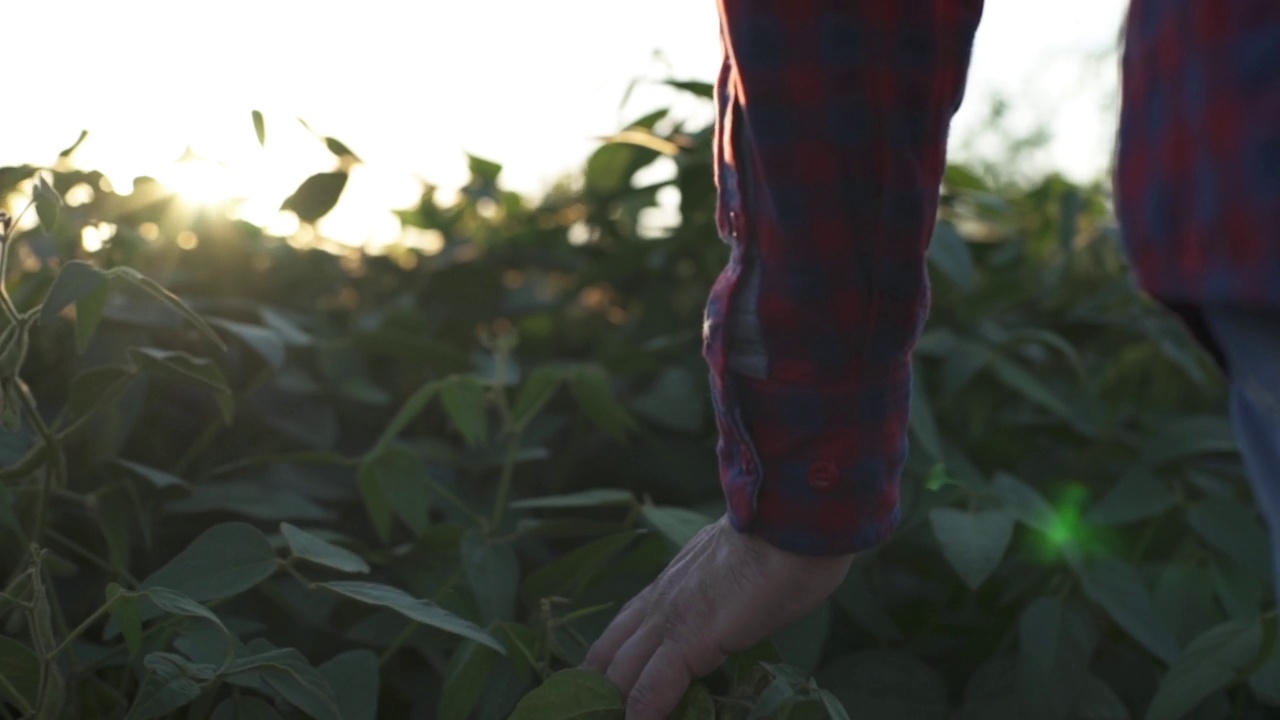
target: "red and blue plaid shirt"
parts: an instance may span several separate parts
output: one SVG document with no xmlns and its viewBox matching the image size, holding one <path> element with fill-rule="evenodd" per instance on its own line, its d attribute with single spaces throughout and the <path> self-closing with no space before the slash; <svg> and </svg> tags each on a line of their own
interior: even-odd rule
<svg viewBox="0 0 1280 720">
<path fill-rule="evenodd" d="M 929 291 L 925 257 L 936 215 L 949 123 L 960 102 L 983 0 L 719 0 L 725 57 L 717 86 L 717 176 L 720 232 L 732 253 L 708 300 L 704 336 L 718 426 L 721 481 L 733 526 L 798 554 L 835 554 L 861 551 L 883 542 L 899 521 L 898 482 L 906 455 L 912 351 L 928 313 Z M 1280 308 L 1280 1 L 1134 0 L 1128 30 L 1118 186 L 1122 225 L 1139 278 L 1150 291 L 1171 304 L 1244 303 Z"/>
</svg>

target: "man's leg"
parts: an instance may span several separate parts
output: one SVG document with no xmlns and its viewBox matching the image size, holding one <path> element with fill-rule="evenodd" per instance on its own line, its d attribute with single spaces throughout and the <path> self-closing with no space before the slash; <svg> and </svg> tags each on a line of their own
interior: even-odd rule
<svg viewBox="0 0 1280 720">
<path fill-rule="evenodd" d="M 1274 573 L 1280 598 L 1280 311 L 1253 311 L 1228 308 L 1206 308 L 1205 317 L 1227 360 L 1231 376 L 1230 412 L 1243 456 L 1245 467 L 1261 510 L 1270 530 Z"/>
</svg>

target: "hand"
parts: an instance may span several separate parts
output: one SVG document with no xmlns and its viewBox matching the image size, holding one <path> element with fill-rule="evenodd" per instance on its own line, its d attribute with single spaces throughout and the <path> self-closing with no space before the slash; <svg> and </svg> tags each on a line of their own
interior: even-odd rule
<svg viewBox="0 0 1280 720">
<path fill-rule="evenodd" d="M 605 674 L 626 697 L 626 720 L 667 720 L 692 681 L 715 670 L 731 653 L 740 652 L 812 611 L 829 597 L 845 578 L 855 556 L 809 557 L 785 552 L 754 536 L 737 533 L 725 517 L 701 530 L 682 550 L 655 581 L 626 604 L 589 651 L 583 667 Z"/>
</svg>

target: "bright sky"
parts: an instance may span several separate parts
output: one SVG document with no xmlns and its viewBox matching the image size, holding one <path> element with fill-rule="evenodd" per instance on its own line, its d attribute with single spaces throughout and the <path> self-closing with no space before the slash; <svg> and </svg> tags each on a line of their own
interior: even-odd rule
<svg viewBox="0 0 1280 720">
<path fill-rule="evenodd" d="M 423 178 L 448 189 L 466 181 L 465 152 L 502 162 L 506 187 L 534 194 L 565 172 L 578 168 L 599 138 L 618 130 L 620 123 L 670 101 L 671 95 L 651 83 L 635 92 L 624 111 L 618 106 L 634 77 L 710 80 L 718 68 L 720 51 L 715 0 L 654 0 L 628 4 L 597 0 L 362 0 L 352 3 L 288 0 L 51 0 L 6 4 L 4 50 L 11 61 L 8 86 L 20 94 L 0 110 L 0 163 L 49 163 L 86 128 L 91 135 L 76 155 L 80 166 L 102 170 L 125 189 L 134 175 L 149 174 L 196 196 L 244 195 L 243 217 L 264 224 L 278 223 L 275 210 L 305 176 L 333 167 L 333 156 L 294 119 L 301 116 L 319 133 L 341 139 L 366 162 L 355 170 L 339 208 L 321 223 L 323 234 L 351 243 L 392 240 L 400 230 L 389 209 L 415 204 Z M 1114 121 L 1115 63 L 1105 52 L 1114 46 L 1124 0 L 1080 0 L 1070 3 L 987 0 L 965 104 L 952 130 L 956 141 L 978 135 L 993 93 L 1006 95 L 1022 128 L 1048 120 L 1056 139 L 1041 161 L 1083 180 L 1106 170 Z M 249 119 L 254 108 L 266 115 L 267 147 L 259 148 Z M 180 168 L 174 163 L 188 145 L 213 162 Z M 688 113 L 710 112 L 695 104 Z"/>
</svg>

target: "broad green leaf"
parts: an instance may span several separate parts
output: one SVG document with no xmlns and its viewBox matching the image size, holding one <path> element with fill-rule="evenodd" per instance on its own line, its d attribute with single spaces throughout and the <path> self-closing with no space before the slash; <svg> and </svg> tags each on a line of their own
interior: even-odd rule
<svg viewBox="0 0 1280 720">
<path fill-rule="evenodd" d="M 338 581 L 318 584 L 318 586 L 358 601 L 391 609 L 412 620 L 456 635 L 474 640 L 505 654 L 503 646 L 483 629 L 445 610 L 429 600 L 417 599 L 400 589 L 375 583 L 352 581 Z"/>
<path fill-rule="evenodd" d="M 150 373 L 173 381 L 196 385 L 211 391 L 226 423 L 231 424 L 234 412 L 232 393 L 217 365 L 210 360 L 175 351 L 166 351 L 153 348 L 130 348 L 129 355 L 136 366 Z"/>
<path fill-rule="evenodd" d="M 628 530 L 591 541 L 532 571 L 524 579 L 521 590 L 526 602 L 534 605 L 541 598 L 550 596 L 575 597 L 585 589 L 593 579 L 637 537 L 638 531 Z"/>
<path fill-rule="evenodd" d="M 703 81 L 681 81 L 667 80 L 664 84 L 690 93 L 698 97 L 706 99 L 712 99 L 714 92 L 714 84 Z"/>
<path fill-rule="evenodd" d="M 1018 664 L 1019 686 L 1029 707 L 1045 706 L 1055 717 L 1064 717 L 1074 694 L 1084 682 L 1083 671 L 1087 668 L 1097 642 L 1097 633 L 1088 614 L 1078 611 L 1058 596 L 1044 596 L 1029 604 L 1019 618 L 1019 660 Z"/>
<path fill-rule="evenodd" d="M 1216 626 L 1195 639 L 1173 663 L 1158 689 L 1146 716 L 1147 720 L 1180 720 L 1210 694 L 1239 680 L 1242 672 L 1258 655 L 1263 643 L 1263 628 L 1261 623 L 1255 620 L 1235 620 Z"/>
<path fill-rule="evenodd" d="M 486 388 L 473 376 L 460 376 L 445 384 L 441 391 L 442 404 L 452 423 L 470 447 L 476 447 L 484 443 L 488 436 L 486 408 Z"/>
<path fill-rule="evenodd" d="M 940 272 L 965 293 L 973 290 L 975 277 L 975 267 L 971 253 L 967 243 L 950 222 L 944 220 L 937 223 L 928 249 L 928 260 L 931 266 Z"/>
<path fill-rule="evenodd" d="M 233 321 L 221 318 L 210 318 L 208 322 L 215 327 L 220 328 L 235 337 L 256 354 L 273 370 L 280 370 L 285 363 L 287 354 L 284 340 L 274 329 L 252 324 Z"/>
<path fill-rule="evenodd" d="M 524 428 L 541 411 L 554 395 L 566 374 L 564 369 L 552 366 L 543 366 L 532 371 L 521 386 L 511 410 L 511 419 L 514 426 L 519 429 Z"/>
<path fill-rule="evenodd" d="M 198 682 L 210 679 L 212 669 L 207 666 L 193 666 L 178 655 L 157 652 L 149 654 L 144 661 L 147 672 L 128 714 L 127 720 L 146 720 L 163 716 L 190 703 L 200 695 L 201 688 Z M 197 668 L 208 669 L 210 677 L 203 677 L 204 671 L 192 678 L 192 671 Z"/>
<path fill-rule="evenodd" d="M 370 567 L 361 557 L 346 549 L 331 543 L 288 523 L 280 523 L 281 532 L 293 555 L 302 559 L 345 572 L 356 573 L 370 573 Z"/>
<path fill-rule="evenodd" d="M 1091 600 L 1104 608 L 1114 621 L 1158 658 L 1167 663 L 1178 655 L 1177 645 L 1171 632 L 1160 619 L 1149 592 L 1137 570 L 1129 564 L 1114 558 L 1099 558 L 1076 568 L 1085 593 Z"/>
<path fill-rule="evenodd" d="M 913 718 L 939 720 L 945 718 L 949 707 L 946 683 L 934 668 L 914 655 L 902 650 L 874 649 L 861 651 L 839 657 L 824 666 L 815 676 L 819 686 L 828 690 L 847 708 L 853 709 L 856 718 Z"/>
<path fill-rule="evenodd" d="M 1075 697 L 1074 708 L 1075 715 L 1082 720 L 1130 720 L 1131 716 L 1127 706 L 1112 688 L 1095 675 L 1086 672 Z"/>
<path fill-rule="evenodd" d="M 622 440 L 633 427 L 634 422 L 611 393 L 606 378 L 602 373 L 581 367 L 570 376 L 570 391 L 584 414 L 600 429 L 617 439 Z"/>
<path fill-rule="evenodd" d="M 467 720 L 476 707 L 486 688 L 496 655 L 491 649 L 473 642 L 463 642 L 452 655 L 445 669 L 443 686 L 438 706 L 438 720 Z"/>
<path fill-rule="evenodd" d="M 395 446 L 376 456 L 366 458 L 359 471 L 361 492 L 371 516 L 384 541 L 389 537 L 390 526 L 382 527 L 381 523 L 387 522 L 387 511 L 400 518 L 415 536 L 421 536 L 428 527 L 429 498 L 426 465 L 418 454 L 404 447 Z"/>
<path fill-rule="evenodd" d="M 41 673 L 41 661 L 33 650 L 24 644 L 6 635 L 0 635 L 0 675 L 29 707 L 35 707 L 39 693 Z M 4 692 L 0 690 L 0 697 L 4 697 Z"/>
<path fill-rule="evenodd" d="M 331 686 L 324 676 L 312 666 L 300 652 L 292 648 L 279 648 L 235 660 L 225 669 L 224 674 L 230 682 L 248 683 L 259 680 L 281 695 L 285 700 L 316 720 L 344 720 Z"/>
<path fill-rule="evenodd" d="M 944 556 L 971 590 L 975 590 L 994 572 L 1002 560 L 1012 537 L 1013 519 L 1008 513 L 1000 510 L 968 512 L 953 508 L 942 507 L 933 509 L 929 514 L 930 521 Z"/>
<path fill-rule="evenodd" d="M 382 454 L 404 428 L 420 414 L 441 389 L 443 381 L 433 381 L 417 389 L 408 399 L 389 423 L 373 447 L 369 452 L 367 457 L 376 457 Z"/>
<path fill-rule="evenodd" d="M 231 522 L 214 526 L 200 535 L 183 551 L 143 581 L 143 588 L 165 588 L 177 591 L 197 601 L 210 601 L 234 596 L 251 588 L 274 573 L 278 566 L 278 561 L 266 536 L 254 527 L 243 522 Z"/>
<path fill-rule="evenodd" d="M 375 720 L 378 716 L 379 664 L 377 655 L 370 650 L 358 649 L 339 653 L 317 669 L 331 686 L 339 708 L 342 720 Z"/>
<path fill-rule="evenodd" d="M 694 681 L 683 696 L 680 703 L 671 716 L 672 720 L 716 720 L 714 700 L 705 685 L 698 681 Z"/>
<path fill-rule="evenodd" d="M 580 669 L 568 669 L 555 673 L 539 687 L 525 696 L 516 707 L 509 720 L 622 720 L 624 716 L 624 702 L 616 686 L 603 675 Z"/>
<path fill-rule="evenodd" d="M 786 627 L 774 632 L 770 638 L 784 663 L 810 673 L 816 670 L 832 625 L 831 603 L 825 601 L 815 609 Z"/>
<path fill-rule="evenodd" d="M 683 548 L 696 534 L 714 521 L 699 513 L 686 508 L 650 505 L 645 504 L 641 509 L 641 515 L 650 526 L 678 548 Z"/>
<path fill-rule="evenodd" d="M 251 114 L 255 134 L 260 145 L 265 147 L 265 121 L 262 112 L 258 110 L 253 110 Z"/>
<path fill-rule="evenodd" d="M 1250 685 L 1260 702 L 1272 707 L 1280 707 L 1280 652 L 1273 648 L 1268 658 L 1254 674 L 1249 679 Z"/>
<path fill-rule="evenodd" d="M 1083 520 L 1093 525 L 1121 526 L 1161 514 L 1176 504 L 1174 497 L 1167 484 L 1159 480 L 1147 470 L 1139 468 L 1127 473 L 1103 498 L 1086 512 Z"/>
<path fill-rule="evenodd" d="M 864 568 L 855 564 L 846 576 L 845 580 L 836 590 L 833 596 L 836 601 L 852 618 L 861 628 L 879 639 L 895 643 L 903 642 L 904 633 L 891 616 L 885 611 L 880 595 L 873 592 L 868 582 Z"/>
<path fill-rule="evenodd" d="M 106 272 L 111 278 L 121 278 L 146 292 L 175 310 L 192 324 L 208 339 L 218 348 L 225 351 L 226 347 L 221 339 L 204 320 L 176 295 L 166 289 L 154 280 L 127 266 L 118 266 Z"/>
<path fill-rule="evenodd" d="M 110 583 L 106 589 L 106 602 L 110 616 L 123 635 L 131 657 L 136 657 L 140 654 L 142 646 L 142 612 L 140 604 L 136 596 L 123 593 L 122 589 L 118 584 Z"/>
<path fill-rule="evenodd" d="M 831 720 L 851 720 L 842 702 L 830 691 L 826 689 L 819 689 L 819 693 L 822 704 L 828 715 Z"/>
<path fill-rule="evenodd" d="M 679 432 L 696 433 L 703 429 L 706 413 L 706 403 L 702 389 L 698 388 L 693 375 L 684 367 L 669 367 L 662 372 L 652 385 L 630 402 L 630 407 L 636 414 L 661 427 Z"/>
<path fill-rule="evenodd" d="M 325 137 L 324 139 L 327 149 L 337 157 L 345 159 L 359 160 L 358 156 L 347 146 L 336 138 L 330 137 Z"/>
<path fill-rule="evenodd" d="M 332 210 L 338 201 L 347 183 L 348 173 L 341 171 L 316 173 L 302 182 L 292 195 L 285 199 L 279 209 L 292 211 L 301 221 L 312 224 Z"/>
<path fill-rule="evenodd" d="M 1212 576 L 1208 568 L 1200 565 L 1181 562 L 1171 562 L 1160 572 L 1155 591 L 1155 603 L 1161 617 L 1173 633 L 1181 648 L 1205 630 L 1221 621 L 1223 617 L 1214 600 Z"/>
<path fill-rule="evenodd" d="M 1250 618 L 1256 616 L 1262 604 L 1264 593 L 1263 586 L 1257 574 L 1243 569 L 1233 563 L 1224 563 L 1214 560 L 1210 565 L 1214 590 L 1227 614 L 1233 618 Z"/>
<path fill-rule="evenodd" d="M 635 504 L 634 493 L 625 490 L 608 488 L 599 488 L 566 494 L 536 497 L 514 501 L 508 506 L 513 509 L 565 509 Z"/>
<path fill-rule="evenodd" d="M 497 621 L 505 621 L 514 619 L 517 591 L 520 580 L 520 564 L 511 543 L 489 543 L 479 529 L 472 529 L 465 535 L 460 547 L 460 558 L 469 584 L 474 592 L 485 626 Z"/>
<path fill-rule="evenodd" d="M 103 283 L 95 289 L 77 300 L 75 304 L 76 309 L 74 329 L 77 352 L 83 354 L 101 322 L 104 313 L 109 291 L 108 283 Z"/>
<path fill-rule="evenodd" d="M 1069 407 L 1047 386 L 1035 375 L 1014 361 L 1002 355 L 992 352 L 989 359 L 989 365 L 999 381 L 1020 394 L 1027 400 L 1040 406 L 1067 421 L 1074 423 L 1076 419 Z"/>
<path fill-rule="evenodd" d="M 157 587 L 141 591 L 140 596 L 148 600 L 161 611 L 169 614 L 206 620 L 218 629 L 225 643 L 224 659 L 234 651 L 236 640 L 234 636 L 216 614 L 211 610 L 187 596 L 168 588 Z"/>
<path fill-rule="evenodd" d="M 270 705 L 263 699 L 251 696 L 234 696 L 225 699 L 218 705 L 213 714 L 211 720 L 282 720 L 282 716 Z"/>
<path fill-rule="evenodd" d="M 191 486 L 185 480 L 163 471 L 138 463 L 117 458 L 112 463 L 130 472 L 130 474 L 147 482 L 156 489 L 179 488 L 190 490 Z"/>
<path fill-rule="evenodd" d="M 756 699 L 756 702 L 747 720 L 761 720 L 777 716 L 783 709 L 800 701 L 801 697 L 797 695 L 790 681 L 782 677 L 776 677 Z"/>
<path fill-rule="evenodd" d="M 1017 520 L 1030 527 L 1045 533 L 1051 532 L 1055 523 L 1056 514 L 1052 506 L 1036 489 L 1007 473 L 998 473 L 992 483 L 992 488 L 1002 499 L 1006 508 Z"/>
<path fill-rule="evenodd" d="M 60 209 L 63 204 L 62 198 L 58 193 L 46 180 L 43 172 L 37 174 L 34 194 L 38 220 L 43 230 L 47 233 L 52 233 L 58 222 Z"/>
<path fill-rule="evenodd" d="M 88 296 L 106 285 L 107 275 L 88 262 L 80 260 L 72 260 L 63 265 L 57 277 L 48 292 L 41 307 L 40 322 L 46 323 L 57 317 L 63 309 Z"/>
<path fill-rule="evenodd" d="M 914 383 L 911 389 L 910 410 L 910 428 L 916 439 L 931 459 L 936 462 L 942 462 L 945 458 L 942 447 L 941 437 L 929 397 L 918 370 L 914 374 Z"/>
<path fill-rule="evenodd" d="M 65 414 L 69 423 L 86 417 L 97 411 L 113 404 L 124 392 L 137 374 L 133 367 L 105 365 L 91 368 L 80 373 L 72 382 Z"/>
<path fill-rule="evenodd" d="M 1178 416 L 1161 424 L 1149 432 L 1138 462 L 1139 465 L 1153 468 L 1175 460 L 1213 454 L 1238 454 L 1239 448 L 1229 417 L 1223 415 L 1192 415 Z"/>
<path fill-rule="evenodd" d="M 1229 498 L 1207 498 L 1191 508 L 1186 515 L 1187 520 L 1194 530 L 1211 545 L 1228 556 L 1243 569 L 1268 579 L 1272 574 L 1269 542 L 1266 532 L 1260 523 L 1254 510 Z"/>
</svg>

